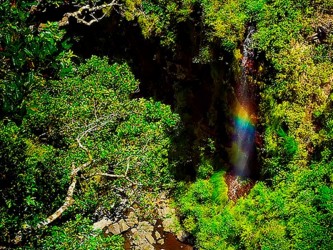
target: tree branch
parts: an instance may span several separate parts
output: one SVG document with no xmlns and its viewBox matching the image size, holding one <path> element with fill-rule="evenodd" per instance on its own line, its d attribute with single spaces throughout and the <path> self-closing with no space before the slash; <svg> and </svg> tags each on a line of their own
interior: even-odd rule
<svg viewBox="0 0 333 250">
<path fill-rule="evenodd" d="M 36 228 L 40 228 L 45 226 L 51 223 L 55 220 L 62 215 L 62 213 L 68 209 L 74 202 L 73 196 L 75 188 L 77 181 L 76 177 L 79 171 L 84 168 L 88 166 L 93 162 L 91 161 L 90 161 L 86 163 L 77 168 L 75 168 L 74 164 L 72 164 L 72 168 L 71 177 L 72 181 L 68 189 L 64 204 L 55 212 L 51 215 L 44 221 L 39 223 Z"/>
<path fill-rule="evenodd" d="M 113 8 L 116 6 L 120 7 L 123 6 L 116 1 L 118 0 L 114 0 L 110 3 L 91 7 L 92 6 L 86 5 L 82 7 L 78 10 L 74 12 L 71 12 L 65 13 L 62 19 L 59 23 L 59 26 L 64 26 L 69 24 L 69 18 L 72 17 L 76 19 L 78 23 L 82 23 L 88 26 L 92 25 L 93 23 L 98 22 L 103 19 L 106 15 L 107 14 L 104 14 L 100 17 L 98 18 L 94 16 L 94 12 L 102 10 L 106 8 Z M 89 21 L 85 20 L 85 16 L 86 12 L 88 14 L 89 12 L 89 16 L 93 18 Z"/>
<path fill-rule="evenodd" d="M 93 158 L 91 153 L 88 148 L 81 143 L 81 139 L 89 133 L 96 130 L 100 127 L 105 125 L 110 122 L 113 115 L 106 117 L 110 119 L 103 120 L 102 118 L 88 125 L 88 129 L 87 129 L 77 136 L 76 140 L 78 144 L 79 148 L 86 152 L 88 157 L 89 161 L 76 168 L 74 164 L 72 164 L 71 183 L 67 191 L 67 195 L 65 199 L 64 204 L 55 212 L 51 215 L 44 221 L 38 224 L 36 228 L 40 228 L 49 224 L 61 216 L 63 212 L 67 210 L 74 202 L 73 196 L 75 188 L 77 181 L 76 177 L 79 171 L 83 170 L 88 166 L 92 164 Z M 118 175 L 100 174 L 102 175 L 115 178 L 127 178 L 127 175 L 129 167 L 129 162 L 128 162 L 126 171 L 124 175 Z"/>
<path fill-rule="evenodd" d="M 97 173 L 94 175 L 97 175 L 109 177 L 114 178 L 127 178 L 127 176 L 129 168 L 129 161 L 127 161 L 127 167 L 125 173 L 121 175 L 110 174 L 106 173 Z"/>
<path fill-rule="evenodd" d="M 36 228 L 40 228 L 47 225 L 51 223 L 62 215 L 62 213 L 68 209 L 74 202 L 73 196 L 75 188 L 77 181 L 76 177 L 79 171 L 80 171 L 90 165 L 93 161 L 92 156 L 90 152 L 86 147 L 82 145 L 81 141 L 80 141 L 82 137 L 88 133 L 88 130 L 83 133 L 76 139 L 78 144 L 81 149 L 85 151 L 88 156 L 89 160 L 89 161 L 80 166 L 76 168 L 74 164 L 72 164 L 71 181 L 71 183 L 68 189 L 64 204 L 55 212 L 51 215 L 44 221 L 38 224 Z"/>
</svg>

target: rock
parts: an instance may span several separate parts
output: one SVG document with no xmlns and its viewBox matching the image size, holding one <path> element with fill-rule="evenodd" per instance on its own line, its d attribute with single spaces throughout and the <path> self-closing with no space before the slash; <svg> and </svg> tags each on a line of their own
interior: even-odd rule
<svg viewBox="0 0 333 250">
<path fill-rule="evenodd" d="M 135 250 L 154 250 L 155 249 L 154 246 L 153 246 L 147 242 L 146 244 L 134 247 Z"/>
<path fill-rule="evenodd" d="M 132 237 L 132 248 L 134 245 L 134 249 L 142 250 L 146 249 L 147 250 L 153 250 L 155 249 L 153 245 L 154 244 L 156 244 L 156 242 L 152 234 L 153 234 L 154 227 L 148 222 L 146 221 L 141 221 L 143 222 L 139 222 L 137 227 L 131 229 Z"/>
<path fill-rule="evenodd" d="M 166 207 L 163 208 L 163 212 L 164 216 L 167 216 L 171 214 L 172 212 L 171 208 L 170 208 L 166 206 Z"/>
<path fill-rule="evenodd" d="M 121 233 L 119 224 L 117 223 L 113 223 L 115 224 L 110 225 L 108 229 L 109 231 L 110 232 L 115 235 L 117 235 Z"/>
<path fill-rule="evenodd" d="M 179 241 L 184 242 L 188 236 L 188 233 L 184 232 L 186 231 L 181 230 L 177 232 L 176 236 Z"/>
<path fill-rule="evenodd" d="M 165 193 L 161 193 L 159 198 L 162 200 L 166 200 L 166 194 Z"/>
<path fill-rule="evenodd" d="M 172 232 L 172 228 L 174 224 L 173 220 L 172 218 L 168 218 L 164 220 L 163 220 L 162 224 L 163 224 L 164 231 L 168 232 Z"/>
<path fill-rule="evenodd" d="M 105 218 L 103 218 L 103 219 L 99 221 L 94 223 L 93 225 L 93 229 L 95 230 L 99 230 L 98 229 L 102 230 L 106 227 L 108 227 L 111 223 L 112 225 L 112 221 L 109 220 Z"/>
<path fill-rule="evenodd" d="M 123 219 L 121 219 L 118 223 L 120 228 L 120 232 L 122 233 L 128 230 L 129 228 L 129 227 Z"/>
<path fill-rule="evenodd" d="M 125 220 L 126 224 L 130 227 L 133 227 L 138 224 L 138 219 L 134 212 L 130 212 L 127 219 Z"/>
<path fill-rule="evenodd" d="M 155 250 L 154 246 L 148 243 L 144 245 L 143 244 L 142 249 L 145 250 Z"/>
<path fill-rule="evenodd" d="M 161 236 L 159 232 L 157 231 L 155 231 L 155 237 L 157 240 L 161 238 Z"/>
<path fill-rule="evenodd" d="M 138 227 L 137 225 L 137 229 L 140 231 L 151 232 L 154 230 L 154 227 L 146 221 L 142 221 L 144 222 L 139 222 Z"/>
<path fill-rule="evenodd" d="M 175 210 L 175 209 L 169 207 L 168 204 L 164 204 L 163 207 L 162 206 L 159 210 L 158 208 L 158 214 L 163 218 L 167 218 L 176 213 Z"/>
<path fill-rule="evenodd" d="M 145 249 L 149 250 L 153 250 L 155 249 L 152 244 L 156 243 L 151 235 L 151 234 L 138 231 L 134 231 L 133 235 L 133 239 L 132 244 L 135 246 L 134 249 L 142 250 Z"/>
<path fill-rule="evenodd" d="M 164 239 L 159 239 L 157 242 L 158 244 L 163 245 L 164 243 Z"/>
<path fill-rule="evenodd" d="M 152 235 L 148 233 L 145 235 L 145 237 L 148 241 L 150 244 L 155 244 L 156 243 Z"/>
</svg>

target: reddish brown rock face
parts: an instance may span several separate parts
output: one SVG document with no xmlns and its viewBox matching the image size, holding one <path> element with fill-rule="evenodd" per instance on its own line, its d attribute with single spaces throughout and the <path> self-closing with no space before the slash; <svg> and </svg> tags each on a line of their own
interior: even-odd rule
<svg viewBox="0 0 333 250">
<path fill-rule="evenodd" d="M 243 180 L 239 177 L 230 172 L 225 175 L 225 180 L 227 184 L 228 188 L 228 198 L 233 201 L 236 202 L 239 198 L 248 194 L 255 183 L 255 181 L 249 179 Z"/>
</svg>

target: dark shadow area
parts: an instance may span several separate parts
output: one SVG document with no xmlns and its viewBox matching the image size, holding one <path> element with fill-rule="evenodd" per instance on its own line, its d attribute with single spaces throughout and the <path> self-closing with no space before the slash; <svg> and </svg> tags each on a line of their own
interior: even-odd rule
<svg viewBox="0 0 333 250">
<path fill-rule="evenodd" d="M 205 39 L 200 26 L 190 21 L 177 24 L 177 38 L 174 50 L 162 47 L 158 38 L 145 39 L 141 33 L 140 27 L 134 22 L 127 22 L 117 15 L 112 16 L 90 26 L 79 24 L 70 18 L 70 25 L 66 27 L 68 37 L 73 45 L 72 50 L 82 58 L 89 58 L 93 55 L 107 56 L 111 62 L 125 62 L 130 65 L 135 76 L 140 82 L 140 89 L 134 94 L 132 98 L 150 98 L 171 105 L 172 109 L 181 116 L 183 128 L 174 140 L 174 145 L 170 156 L 179 162 L 175 172 L 177 178 L 190 180 L 195 178 L 197 169 L 202 156 L 202 149 L 207 147 L 208 137 L 214 141 L 215 151 L 204 150 L 206 157 L 212 159 L 214 169 L 229 168 L 229 158 L 227 150 L 231 145 L 232 107 L 234 101 L 233 86 L 236 81 L 231 67 L 233 55 L 220 49 L 218 44 L 211 46 L 212 60 L 208 63 L 194 62 L 194 58 L 198 57 L 200 47 Z M 53 14 L 55 18 L 59 18 L 58 14 Z"/>
</svg>

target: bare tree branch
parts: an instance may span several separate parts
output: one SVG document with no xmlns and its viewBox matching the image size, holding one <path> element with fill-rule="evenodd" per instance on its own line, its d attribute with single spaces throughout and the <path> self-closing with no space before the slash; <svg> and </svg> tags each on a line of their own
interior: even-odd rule
<svg viewBox="0 0 333 250">
<path fill-rule="evenodd" d="M 104 126 L 111 121 L 111 119 L 107 119 L 103 121 L 103 119 L 100 119 L 88 125 L 88 129 L 77 136 L 76 140 L 79 147 L 84 151 L 85 151 L 89 159 L 89 161 L 76 168 L 73 162 L 72 166 L 71 179 L 71 183 L 67 191 L 67 195 L 65 199 L 64 204 L 55 212 L 51 215 L 44 221 L 38 224 L 36 228 L 40 228 L 47 225 L 51 223 L 62 215 L 64 211 L 66 211 L 74 202 L 73 196 L 77 180 L 76 175 L 77 177 L 78 172 L 84 169 L 93 163 L 93 158 L 88 148 L 81 143 L 81 139 L 89 133 L 96 130 L 100 127 Z M 106 176 L 116 178 L 127 178 L 127 174 L 129 169 L 129 162 L 128 160 L 127 168 L 124 175 L 99 174 Z M 110 118 L 114 116 L 111 115 L 106 118 Z"/>
<path fill-rule="evenodd" d="M 71 176 L 72 177 L 72 181 L 69 187 L 67 192 L 67 196 L 63 205 L 55 212 L 51 215 L 44 221 L 38 224 L 36 228 L 40 228 L 47 225 L 51 223 L 59 217 L 60 217 L 65 210 L 74 203 L 73 195 L 77 181 L 76 176 L 79 171 L 82 168 L 76 168 L 78 169 L 73 168 Z"/>
<path fill-rule="evenodd" d="M 82 23 L 89 26 L 96 22 L 98 22 L 103 19 L 106 15 L 107 14 L 104 14 L 100 17 L 96 17 L 95 14 L 98 11 L 102 10 L 106 8 L 113 8 L 116 6 L 120 7 L 123 5 L 119 3 L 118 4 L 117 0 L 114 0 L 110 3 L 108 3 L 92 7 L 88 5 L 83 6 L 78 10 L 74 12 L 71 12 L 65 13 L 62 19 L 59 23 L 59 26 L 64 26 L 69 24 L 69 18 L 72 17 L 76 19 L 78 23 Z M 90 20 L 85 20 L 88 15 L 93 19 Z"/>
<path fill-rule="evenodd" d="M 47 225 L 51 223 L 62 215 L 64 211 L 66 211 L 74 202 L 73 196 L 75 188 L 77 181 L 76 177 L 79 171 L 80 171 L 90 165 L 93 161 L 92 156 L 90 152 L 86 147 L 82 145 L 81 141 L 80 141 L 82 137 L 88 133 L 86 130 L 85 132 L 81 134 L 81 136 L 76 139 L 78 144 L 81 149 L 85 151 L 88 156 L 89 160 L 89 161 L 80 166 L 76 168 L 75 167 L 74 163 L 72 163 L 71 182 L 71 183 L 67 191 L 67 196 L 66 196 L 64 204 L 55 212 L 51 215 L 44 221 L 38 224 L 36 228 L 40 228 Z"/>
</svg>

